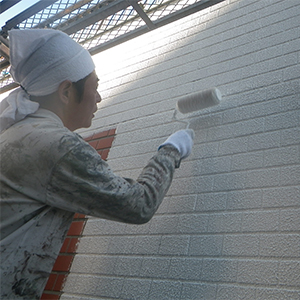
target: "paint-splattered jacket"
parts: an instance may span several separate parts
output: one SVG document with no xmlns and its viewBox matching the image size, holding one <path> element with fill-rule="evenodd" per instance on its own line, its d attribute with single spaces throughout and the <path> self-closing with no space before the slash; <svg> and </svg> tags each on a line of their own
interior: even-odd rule
<svg viewBox="0 0 300 300">
<path fill-rule="evenodd" d="M 161 148 L 158 152 L 149 162 L 136 181 L 119 177 L 112 172 L 106 162 L 102 160 L 98 153 L 79 136 L 65 128 L 59 118 L 49 111 L 41 109 L 38 112 L 17 123 L 1 134 L 1 275 L 1 299 L 39 299 L 73 218 L 75 212 L 117 221 L 140 224 L 148 221 L 156 211 L 171 183 L 175 167 L 179 166 L 180 156 L 177 150 L 170 146 Z"/>
</svg>

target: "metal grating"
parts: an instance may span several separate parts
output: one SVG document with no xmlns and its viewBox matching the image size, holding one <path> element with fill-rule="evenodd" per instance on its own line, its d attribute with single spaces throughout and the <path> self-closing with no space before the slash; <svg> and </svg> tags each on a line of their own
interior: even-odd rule
<svg viewBox="0 0 300 300">
<path fill-rule="evenodd" d="M 1 72 L 0 77 L 0 94 L 17 86 L 13 81 L 9 74 L 9 57 L 7 32 L 13 28 L 25 29 L 36 28 L 48 28 L 57 29 L 65 32 L 71 36 L 74 40 L 90 51 L 92 55 L 130 39 L 183 17 L 200 10 L 216 4 L 225 0 L 57 0 L 41 0 L 5 23 L 2 28 L 0 38 L 0 68 Z M 3 0 L 0 3 L 0 11 L 2 12 L 7 9 L 7 5 L 13 6 L 17 2 L 28 0 Z"/>
</svg>

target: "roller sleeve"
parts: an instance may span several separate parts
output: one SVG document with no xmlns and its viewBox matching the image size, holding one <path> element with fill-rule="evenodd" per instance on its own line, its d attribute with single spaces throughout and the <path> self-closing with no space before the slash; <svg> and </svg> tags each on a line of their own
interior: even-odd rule
<svg viewBox="0 0 300 300">
<path fill-rule="evenodd" d="M 206 108 L 219 104 L 222 98 L 221 92 L 216 88 L 211 88 L 213 89 L 209 89 L 180 98 L 177 102 L 177 110 L 184 114 L 192 112 Z"/>
</svg>

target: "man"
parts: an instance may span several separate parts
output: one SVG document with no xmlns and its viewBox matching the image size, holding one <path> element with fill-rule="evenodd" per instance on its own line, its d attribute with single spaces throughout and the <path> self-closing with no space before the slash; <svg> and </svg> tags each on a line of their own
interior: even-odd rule
<svg viewBox="0 0 300 300">
<path fill-rule="evenodd" d="M 174 171 L 179 165 L 181 160 L 190 154 L 193 142 L 193 130 L 184 130 L 174 133 L 160 146 L 158 151 L 145 167 L 137 180 L 127 179 L 115 175 L 94 149 L 85 142 L 74 130 L 84 127 L 89 127 L 101 98 L 97 91 L 98 79 L 94 70 L 94 65 L 89 53 L 64 33 L 53 30 L 12 30 L 9 34 L 12 78 L 22 86 L 2 101 L 0 107 L 1 153 L 1 299 L 39 299 L 73 218 L 75 212 L 121 222 L 141 224 L 150 220 L 162 201 L 171 183 Z"/>
</svg>

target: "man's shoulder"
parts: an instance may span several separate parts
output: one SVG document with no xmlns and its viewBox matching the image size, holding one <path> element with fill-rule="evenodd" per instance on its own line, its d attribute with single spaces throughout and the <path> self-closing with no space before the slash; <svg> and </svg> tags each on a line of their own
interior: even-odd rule
<svg viewBox="0 0 300 300">
<path fill-rule="evenodd" d="M 18 148 L 23 155 L 25 154 L 29 156 L 35 155 L 36 156 L 40 156 L 45 153 L 50 156 L 58 158 L 78 145 L 85 142 L 79 135 L 67 129 L 58 117 L 52 113 L 44 110 L 42 112 L 29 116 L 25 119 L 15 124 L 1 135 L 2 145 L 2 150 L 7 151 L 12 151 Z"/>
</svg>

